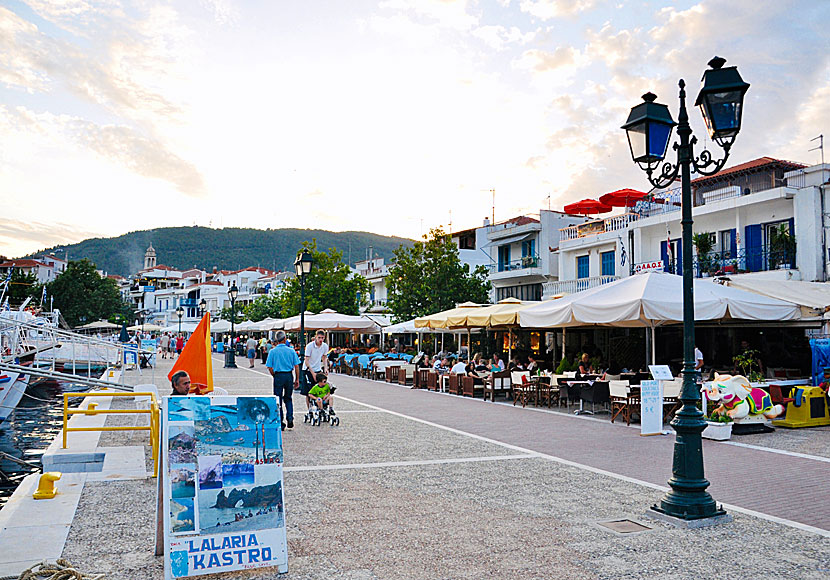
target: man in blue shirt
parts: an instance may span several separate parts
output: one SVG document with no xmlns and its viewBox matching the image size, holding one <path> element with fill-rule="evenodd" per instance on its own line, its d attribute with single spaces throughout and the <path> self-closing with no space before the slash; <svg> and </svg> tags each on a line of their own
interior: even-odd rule
<svg viewBox="0 0 830 580">
<path fill-rule="evenodd" d="M 282 420 L 282 430 L 286 429 L 286 418 L 288 430 L 293 429 L 293 403 L 292 398 L 293 388 L 298 387 L 300 374 L 299 366 L 300 362 L 297 353 L 290 347 L 286 345 L 286 333 L 280 329 L 276 334 L 277 345 L 269 352 L 266 365 L 273 378 L 273 391 L 275 396 L 279 397 L 281 401 L 280 410 Z M 283 416 L 282 404 L 285 404 L 285 416 Z"/>
</svg>

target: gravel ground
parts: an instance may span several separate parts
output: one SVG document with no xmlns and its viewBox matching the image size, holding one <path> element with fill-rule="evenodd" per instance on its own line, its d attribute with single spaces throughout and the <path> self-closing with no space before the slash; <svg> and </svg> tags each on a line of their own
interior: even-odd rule
<svg viewBox="0 0 830 580">
<path fill-rule="evenodd" d="M 386 413 L 368 412 L 362 406 L 341 402 L 337 406 L 342 422 L 338 428 L 305 426 L 299 414 L 296 429 L 285 433 L 285 489 L 290 578 L 303 579 L 436 579 L 476 578 L 652 580 L 757 578 L 813 580 L 830 578 L 830 540 L 797 529 L 736 513 L 733 522 L 707 529 L 682 530 L 645 517 L 646 509 L 660 499 L 661 491 L 536 457 L 504 460 L 492 457 L 517 454 L 506 448 Z M 162 559 L 154 557 L 156 480 L 86 483 L 63 555 L 82 570 L 106 572 L 108 579 L 162 579 Z M 830 429 L 793 431 L 779 429 L 771 436 L 743 436 L 738 441 L 824 456 L 828 451 L 814 440 L 830 439 Z M 599 527 L 596 522 L 624 518 L 635 520 L 652 529 L 643 533 L 623 537 Z M 146 433 L 112 432 L 102 434 L 101 446 L 142 444 Z M 267 394 L 269 381 L 246 372 L 234 375 L 246 393 Z M 332 469 L 330 465 L 463 459 L 468 462 Z M 272 569 L 213 576 L 217 578 L 274 579 Z M 133 421 L 135 417 L 111 416 L 112 424 Z"/>
</svg>

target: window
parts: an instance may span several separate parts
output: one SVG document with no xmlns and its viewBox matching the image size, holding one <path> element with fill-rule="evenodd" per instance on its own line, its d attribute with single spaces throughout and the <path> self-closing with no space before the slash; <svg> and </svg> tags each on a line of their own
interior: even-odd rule
<svg viewBox="0 0 830 580">
<path fill-rule="evenodd" d="M 534 257 L 536 253 L 535 250 L 535 239 L 531 239 L 522 242 L 522 257 Z"/>
<path fill-rule="evenodd" d="M 496 302 L 508 298 L 516 298 L 525 301 L 537 301 L 541 300 L 542 294 L 542 283 L 534 284 L 504 287 L 496 287 Z"/>
<path fill-rule="evenodd" d="M 475 250 L 475 233 L 472 234 L 466 234 L 459 237 L 459 249 Z"/>
<path fill-rule="evenodd" d="M 601 253 L 601 274 L 604 276 L 611 276 L 615 275 L 615 251 L 609 251 Z"/>
<path fill-rule="evenodd" d="M 504 271 L 510 269 L 510 245 L 503 245 L 498 247 L 498 272 Z"/>
<path fill-rule="evenodd" d="M 589 277 L 589 256 L 586 255 L 577 257 L 577 278 L 580 279 Z"/>
</svg>

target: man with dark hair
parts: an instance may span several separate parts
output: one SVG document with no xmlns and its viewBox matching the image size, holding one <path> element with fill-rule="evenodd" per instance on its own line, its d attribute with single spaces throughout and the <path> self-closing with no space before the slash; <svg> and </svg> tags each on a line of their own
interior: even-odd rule
<svg viewBox="0 0 830 580">
<path fill-rule="evenodd" d="M 173 374 L 171 378 L 172 390 L 171 396 L 186 396 L 189 394 L 191 385 L 191 379 L 186 371 L 181 370 Z"/>
<path fill-rule="evenodd" d="M 282 419 L 283 415 L 282 405 L 285 404 L 285 417 L 288 429 L 293 429 L 293 405 L 292 396 L 294 387 L 299 386 L 300 370 L 299 366 L 300 361 L 296 352 L 286 344 L 286 336 L 284 331 L 280 330 L 276 333 L 276 346 L 269 352 L 266 365 L 273 378 L 273 394 L 281 399 L 280 412 Z M 282 429 L 286 429 L 286 422 L 282 421 Z"/>
</svg>

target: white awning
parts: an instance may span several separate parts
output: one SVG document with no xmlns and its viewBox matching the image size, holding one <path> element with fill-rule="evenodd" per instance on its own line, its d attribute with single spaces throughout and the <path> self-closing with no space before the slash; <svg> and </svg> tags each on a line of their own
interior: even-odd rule
<svg viewBox="0 0 830 580">
<path fill-rule="evenodd" d="M 536 237 L 537 232 L 532 232 L 494 240 L 486 244 L 481 248 L 496 246 L 507 245 L 526 240 L 532 237 Z"/>
</svg>

